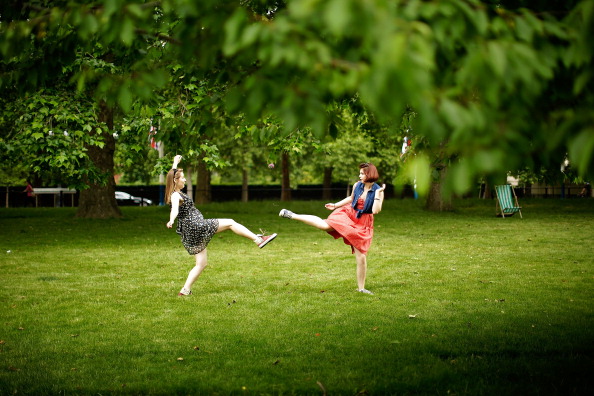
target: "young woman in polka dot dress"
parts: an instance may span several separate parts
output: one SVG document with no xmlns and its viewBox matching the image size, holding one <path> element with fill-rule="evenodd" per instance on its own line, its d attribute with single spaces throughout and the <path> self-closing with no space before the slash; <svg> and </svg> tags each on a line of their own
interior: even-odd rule
<svg viewBox="0 0 594 396">
<path fill-rule="evenodd" d="M 196 265 L 190 272 L 184 285 L 178 295 L 185 296 L 192 294 L 191 287 L 207 265 L 207 246 L 214 234 L 224 231 L 230 230 L 239 235 L 252 240 L 261 248 L 265 246 L 275 238 L 277 234 L 262 236 L 256 235 L 244 226 L 231 219 L 205 219 L 202 214 L 194 205 L 192 199 L 181 191 L 185 187 L 186 180 L 182 169 L 176 168 L 182 157 L 178 154 L 174 159 L 172 169 L 168 172 L 166 182 L 166 203 L 171 206 L 170 219 L 166 226 L 171 229 L 177 217 L 178 221 L 176 232 L 180 235 L 182 243 L 190 255 L 194 255 L 196 259 Z"/>
</svg>

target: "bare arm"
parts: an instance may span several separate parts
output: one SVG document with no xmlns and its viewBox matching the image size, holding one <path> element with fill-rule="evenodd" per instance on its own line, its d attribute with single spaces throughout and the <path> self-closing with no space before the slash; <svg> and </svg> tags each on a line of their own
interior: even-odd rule
<svg viewBox="0 0 594 396">
<path fill-rule="evenodd" d="M 177 216 L 179 212 L 179 205 L 181 198 L 180 194 L 178 192 L 174 192 L 171 197 L 171 206 L 172 204 L 170 215 L 170 219 L 166 226 L 171 229 Z"/>
<path fill-rule="evenodd" d="M 179 163 L 182 159 L 183 157 L 180 155 L 176 155 L 174 158 L 172 166 L 172 169 L 177 169 L 177 167 Z"/>
<path fill-rule="evenodd" d="M 325 204 L 325 207 L 330 210 L 334 210 L 335 209 L 351 203 L 352 203 L 354 194 L 355 187 L 357 183 L 354 184 L 353 187 L 351 195 L 340 201 L 335 203 L 329 203 Z"/>
<path fill-rule="evenodd" d="M 372 208 L 372 212 L 373 214 L 377 214 L 381 211 L 384 198 L 384 191 L 386 187 L 385 184 L 381 184 L 383 185 L 378 189 L 375 192 L 374 202 Z"/>
</svg>

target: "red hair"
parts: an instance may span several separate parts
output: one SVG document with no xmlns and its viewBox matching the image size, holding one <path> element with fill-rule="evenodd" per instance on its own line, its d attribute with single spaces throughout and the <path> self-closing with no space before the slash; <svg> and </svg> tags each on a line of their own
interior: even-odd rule
<svg viewBox="0 0 594 396">
<path fill-rule="evenodd" d="M 365 180 L 364 182 L 368 183 L 372 183 L 376 182 L 379 178 L 379 174 L 376 167 L 373 164 L 369 163 L 363 163 L 359 165 L 359 169 L 362 169 L 365 175 Z"/>
</svg>

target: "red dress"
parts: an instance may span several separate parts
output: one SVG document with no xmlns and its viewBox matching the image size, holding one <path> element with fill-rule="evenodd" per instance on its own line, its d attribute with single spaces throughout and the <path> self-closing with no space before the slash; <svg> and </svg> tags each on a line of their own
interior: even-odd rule
<svg viewBox="0 0 594 396">
<path fill-rule="evenodd" d="M 359 218 L 355 217 L 357 213 L 353 207 L 349 204 L 342 207 L 332 212 L 325 221 L 335 230 L 327 232 L 337 239 L 342 237 L 345 244 L 350 245 L 353 253 L 355 248 L 365 255 L 367 253 L 371 244 L 374 230 L 374 215 L 365 213 Z M 357 202 L 357 208 L 361 210 L 364 206 L 364 200 L 360 198 Z"/>
</svg>

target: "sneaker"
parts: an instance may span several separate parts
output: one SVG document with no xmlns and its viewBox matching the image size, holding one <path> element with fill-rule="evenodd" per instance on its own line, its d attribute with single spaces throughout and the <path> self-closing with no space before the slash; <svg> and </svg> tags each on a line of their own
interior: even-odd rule
<svg viewBox="0 0 594 396">
<path fill-rule="evenodd" d="M 358 292 L 365 294 L 374 295 L 374 293 L 368 290 L 363 288 L 364 289 L 357 289 Z"/>
<path fill-rule="evenodd" d="M 282 209 L 279 214 L 280 217 L 289 218 L 287 219 L 292 219 L 294 213 L 286 209 Z"/>
<path fill-rule="evenodd" d="M 266 236 L 262 236 L 261 238 L 261 242 L 258 245 L 259 248 L 262 248 L 277 237 L 277 235 L 275 232 L 274 234 Z"/>
<path fill-rule="evenodd" d="M 178 296 L 188 296 L 192 294 L 192 291 L 190 290 L 188 290 L 184 288 L 182 288 L 180 292 L 179 291 Z"/>
</svg>

